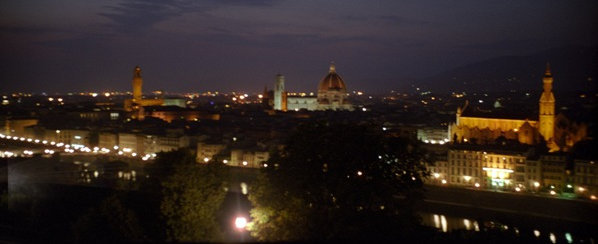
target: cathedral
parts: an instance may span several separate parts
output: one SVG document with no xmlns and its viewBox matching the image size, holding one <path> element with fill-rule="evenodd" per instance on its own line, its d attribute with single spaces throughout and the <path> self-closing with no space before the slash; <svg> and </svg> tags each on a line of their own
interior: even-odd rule
<svg viewBox="0 0 598 244">
<path fill-rule="evenodd" d="M 339 74 L 337 74 L 335 65 L 332 63 L 329 68 L 328 74 L 320 81 L 318 86 L 317 95 L 301 93 L 301 94 L 290 93 L 286 91 L 284 85 L 285 81 L 283 76 L 279 74 L 276 78 L 276 82 L 272 93 L 273 101 L 272 106 L 274 110 L 285 111 L 291 110 L 298 111 L 303 109 L 308 111 L 323 110 L 345 110 L 352 111 L 353 107 L 348 100 L 347 97 L 348 96 L 345 83 Z M 265 92 L 264 96 L 266 97 L 269 95 Z"/>
<path fill-rule="evenodd" d="M 556 101 L 552 91 L 553 77 L 548 63 L 543 79 L 543 91 L 539 100 L 539 113 L 537 119 L 527 118 L 501 118 L 482 116 L 474 112 L 467 101 L 463 107 L 458 108 L 456 114 L 456 122 L 449 125 L 449 137 L 453 143 L 468 142 L 472 142 L 482 144 L 490 144 L 500 137 L 511 140 L 515 140 L 523 144 L 534 145 L 544 141 L 551 151 L 567 151 L 577 142 L 586 138 L 587 132 L 586 124 L 578 124 L 571 121 L 562 114 L 555 115 L 555 105 Z"/>
</svg>

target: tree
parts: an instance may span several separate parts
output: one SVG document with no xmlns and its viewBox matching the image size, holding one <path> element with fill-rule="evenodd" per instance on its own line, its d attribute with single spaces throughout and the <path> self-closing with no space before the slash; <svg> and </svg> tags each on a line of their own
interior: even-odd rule
<svg viewBox="0 0 598 244">
<path fill-rule="evenodd" d="M 225 190 L 226 182 L 227 170 L 226 166 L 219 163 L 210 163 L 206 165 L 201 165 L 196 163 L 193 157 L 181 155 L 181 152 L 173 152 L 172 155 L 166 155 L 162 158 L 179 158 L 184 161 L 173 162 L 174 167 L 172 173 L 164 178 L 161 183 L 162 189 L 162 200 L 160 205 L 160 209 L 165 221 L 168 241 L 194 242 L 203 241 L 217 241 L 221 239 L 222 232 L 217 221 L 217 216 L 226 194 Z"/>
<path fill-rule="evenodd" d="M 118 195 L 112 195 L 104 200 L 96 207 L 92 208 L 84 215 L 77 220 L 73 226 L 74 237 L 76 242 L 85 243 L 96 243 L 100 242 L 104 243 L 117 242 L 140 241 L 144 240 L 143 231 L 134 212 L 126 207 L 121 200 L 122 196 Z"/>
<path fill-rule="evenodd" d="M 254 207 L 251 211 L 252 222 L 249 228 L 253 236 L 260 240 L 274 241 L 285 240 L 364 238 L 399 238 L 410 230 L 418 226 L 418 220 L 411 208 L 414 202 L 421 197 L 422 179 L 428 175 L 425 167 L 423 154 L 415 145 L 404 139 L 383 137 L 380 133 L 365 126 L 318 122 L 300 125 L 288 139 L 283 149 L 274 153 L 267 164 L 272 166 L 264 169 L 251 192 L 249 198 Z"/>
</svg>

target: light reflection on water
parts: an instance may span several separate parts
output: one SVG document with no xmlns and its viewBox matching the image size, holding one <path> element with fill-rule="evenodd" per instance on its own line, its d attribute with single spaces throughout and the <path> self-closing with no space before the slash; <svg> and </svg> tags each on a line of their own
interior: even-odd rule
<svg viewBox="0 0 598 244">
<path fill-rule="evenodd" d="M 451 231 L 462 230 L 474 231 L 478 232 L 481 231 L 480 225 L 484 227 L 484 231 L 493 229 L 496 230 L 511 231 L 519 236 L 521 228 L 515 226 L 511 226 L 493 221 L 488 221 L 478 222 L 478 220 L 472 219 L 448 216 L 442 214 L 430 213 L 419 213 L 422 218 L 422 223 L 427 226 L 432 226 L 446 233 Z M 528 235 L 532 235 L 536 238 L 546 240 L 552 243 L 572 243 L 575 241 L 579 242 L 580 240 L 575 240 L 573 235 L 570 232 L 556 233 L 546 231 L 542 231 L 537 229 L 527 230 L 527 232 L 521 234 Z M 595 239 L 589 238 L 590 244 Z"/>
</svg>

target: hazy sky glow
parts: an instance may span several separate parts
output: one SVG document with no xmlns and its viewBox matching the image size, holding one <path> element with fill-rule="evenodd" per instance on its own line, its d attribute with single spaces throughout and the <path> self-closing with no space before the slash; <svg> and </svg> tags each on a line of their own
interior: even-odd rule
<svg viewBox="0 0 598 244">
<path fill-rule="evenodd" d="M 350 90 L 383 91 L 415 78 L 423 77 L 464 64 L 502 55 L 520 55 L 562 45 L 594 45 L 598 42 L 597 1 L 543 1 L 531 0 L 509 1 L 399 1 L 337 0 L 333 1 L 221 0 L 202 1 L 186 0 L 121 0 L 117 1 L 43 0 L 20 1 L 4 0 L 0 5 L 0 91 L 55 92 L 117 90 L 129 90 L 133 67 L 139 64 L 143 70 L 145 91 L 160 89 L 174 92 L 219 91 L 261 91 L 265 85 L 272 86 L 276 72 L 287 77 L 287 88 L 292 91 L 315 91 L 318 81 L 327 73 L 329 61 L 334 60 Z"/>
</svg>

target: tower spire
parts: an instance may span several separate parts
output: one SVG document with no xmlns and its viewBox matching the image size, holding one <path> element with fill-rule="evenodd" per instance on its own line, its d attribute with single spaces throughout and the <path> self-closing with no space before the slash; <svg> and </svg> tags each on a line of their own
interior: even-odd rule
<svg viewBox="0 0 598 244">
<path fill-rule="evenodd" d="M 329 73 L 335 73 L 335 65 L 334 61 L 331 61 L 330 64 Z"/>
</svg>

